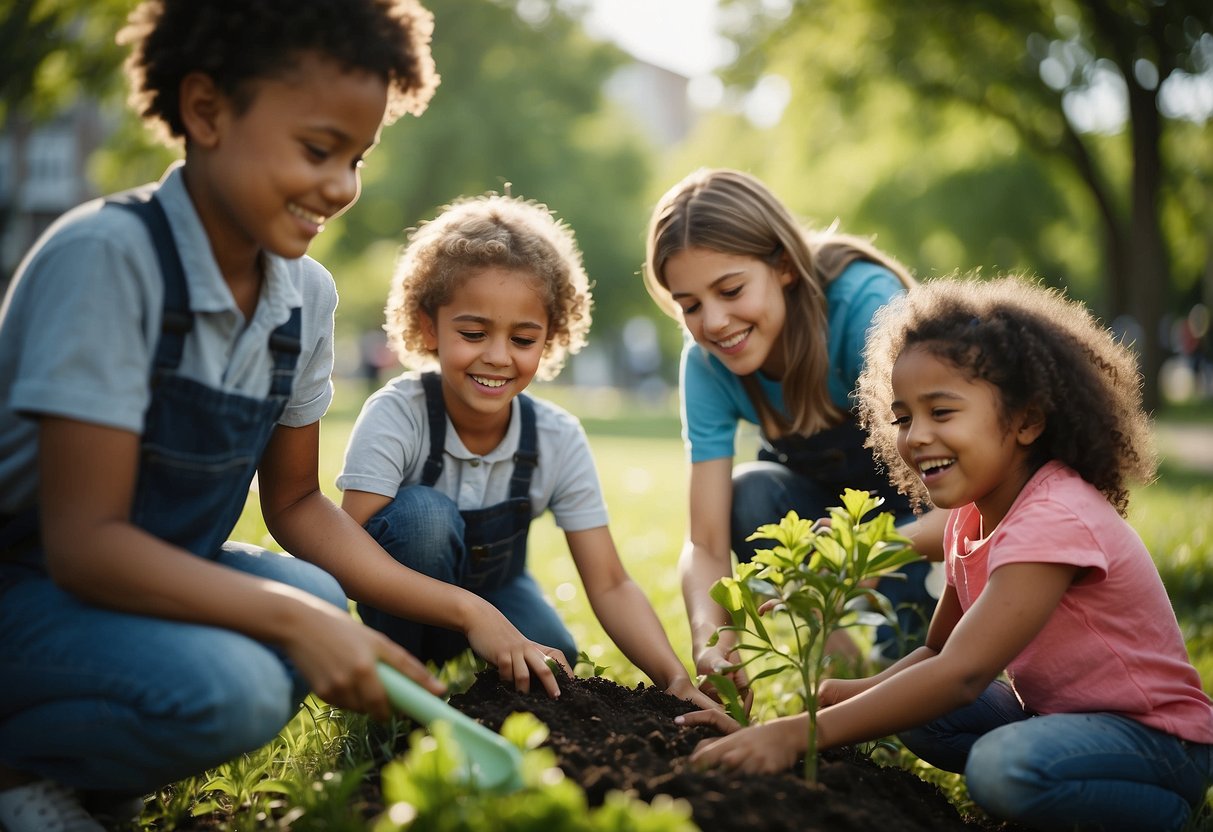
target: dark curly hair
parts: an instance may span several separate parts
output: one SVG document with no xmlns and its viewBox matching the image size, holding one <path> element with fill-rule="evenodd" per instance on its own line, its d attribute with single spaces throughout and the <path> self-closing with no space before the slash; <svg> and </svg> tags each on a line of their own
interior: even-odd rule
<svg viewBox="0 0 1213 832">
<path fill-rule="evenodd" d="M 390 93 L 384 122 L 389 124 L 405 112 L 421 115 L 439 82 L 430 50 L 433 15 L 414 0 L 158 0 L 146 0 L 133 11 L 117 37 L 119 44 L 134 46 L 124 65 L 131 88 L 130 103 L 148 124 L 159 125 L 170 141 L 185 137 L 179 102 L 181 80 L 193 71 L 205 74 L 242 109 L 250 103 L 247 81 L 276 76 L 293 66 L 300 52 L 317 51 L 347 67 L 371 72 L 386 80 Z"/>
<path fill-rule="evenodd" d="M 1141 384 L 1135 356 L 1081 304 L 1059 292 L 1018 276 L 986 281 L 954 278 L 926 281 L 879 311 L 865 350 L 865 367 L 858 382 L 859 420 L 869 434 L 869 443 L 899 489 L 921 503 L 927 492 L 917 474 L 901 460 L 896 447 L 897 430 L 892 421 L 891 371 L 899 355 L 911 346 L 920 348 L 999 390 L 1004 424 L 1026 407 L 1036 407 L 1044 414 L 1046 427 L 1032 447 L 1034 468 L 1054 458 L 1069 466 L 1100 491 L 1123 516 L 1127 510 L 1130 484 L 1152 480 L 1157 466 L 1148 419 L 1141 406 Z"/>
<path fill-rule="evenodd" d="M 516 197 L 489 193 L 481 196 L 462 198 L 443 208 L 436 218 L 410 231 L 408 244 L 399 257 L 386 308 L 386 329 L 390 346 L 406 367 L 422 368 L 435 366 L 437 353 L 425 347 L 421 315 L 436 318 L 438 309 L 450 303 L 455 291 L 478 270 L 493 267 L 519 271 L 531 275 L 544 300 L 548 318 L 547 340 L 537 375 L 545 381 L 557 376 L 568 355 L 577 353 L 586 343 L 591 323 L 592 292 L 572 229 L 553 215 L 546 205 Z"/>
</svg>

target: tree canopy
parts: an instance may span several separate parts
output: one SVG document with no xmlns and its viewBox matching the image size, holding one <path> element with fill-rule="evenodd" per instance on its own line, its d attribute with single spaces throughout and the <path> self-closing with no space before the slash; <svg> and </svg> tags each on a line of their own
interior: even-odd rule
<svg viewBox="0 0 1213 832">
<path fill-rule="evenodd" d="M 725 0 L 743 53 L 731 72 L 733 82 L 748 84 L 771 71 L 794 81 L 790 115 L 776 132 L 790 131 L 812 147 L 815 125 L 797 117 L 797 111 L 842 122 L 852 134 L 860 127 L 900 134 L 902 151 L 879 157 L 886 167 L 867 191 L 863 214 L 888 230 L 902 223 L 916 229 L 931 260 L 931 238 L 961 240 L 960 247 L 938 246 L 936 250 L 970 254 L 983 250 L 975 235 L 995 237 L 1011 260 L 985 260 L 998 268 L 1031 267 L 1056 284 L 1094 283 L 1098 305 L 1110 319 L 1132 313 L 1147 334 L 1139 343 L 1147 376 L 1153 378 L 1161 359 L 1156 331 L 1175 281 L 1190 286 L 1210 259 L 1213 200 L 1210 196 L 1213 151 L 1204 121 L 1211 114 L 1184 112 L 1173 94 L 1195 76 L 1213 74 L 1213 7 L 1199 0 L 998 0 L 947 0 L 922 6 L 883 0 L 821 0 L 777 4 L 748 0 Z M 1068 248 L 1090 251 L 1090 232 L 1096 235 L 1091 279 L 1081 275 Z M 947 223 L 932 231 L 922 211 L 939 210 Z M 1148 384 L 1147 404 L 1156 403 L 1154 385 Z M 909 194 L 923 198 L 915 212 Z M 872 141 L 855 138 L 870 151 Z"/>
</svg>

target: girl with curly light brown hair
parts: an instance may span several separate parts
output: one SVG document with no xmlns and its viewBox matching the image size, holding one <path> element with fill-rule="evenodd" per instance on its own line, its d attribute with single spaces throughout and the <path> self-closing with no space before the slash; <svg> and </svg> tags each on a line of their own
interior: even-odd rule
<svg viewBox="0 0 1213 832">
<path fill-rule="evenodd" d="M 368 399 L 353 430 L 338 485 L 344 492 L 342 505 L 399 563 L 489 600 L 528 639 L 571 664 L 579 659 L 575 641 L 527 568 L 527 534 L 533 518 L 550 509 L 561 527 L 595 613 L 623 653 L 663 690 L 708 705 L 678 659 L 646 597 L 624 569 L 608 527 L 606 509 L 586 436 L 576 418 L 558 406 L 523 392 L 535 377 L 551 378 L 585 342 L 590 322 L 590 290 L 572 230 L 542 204 L 492 194 L 455 202 L 413 232 L 399 261 L 387 308 L 389 342 L 410 371 L 394 379 Z M 443 662 L 470 646 L 465 636 L 422 619 L 403 619 L 371 601 L 358 606 L 363 620 L 426 660 Z M 512 668 L 497 661 L 500 674 L 509 677 Z"/>
</svg>

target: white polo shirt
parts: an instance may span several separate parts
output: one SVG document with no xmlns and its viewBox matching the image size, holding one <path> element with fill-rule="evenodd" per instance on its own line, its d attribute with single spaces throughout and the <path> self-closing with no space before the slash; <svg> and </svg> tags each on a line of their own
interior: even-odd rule
<svg viewBox="0 0 1213 832">
<path fill-rule="evenodd" d="M 341 490 L 357 490 L 394 498 L 400 487 L 420 483 L 430 446 L 430 432 L 424 390 L 418 373 L 410 372 L 393 379 L 367 400 L 353 428 L 337 485 Z M 577 418 L 552 403 L 534 397 L 539 461 L 531 480 L 530 496 L 534 518 L 550 508 L 559 527 L 570 533 L 608 525 L 608 516 L 588 441 Z M 506 501 L 520 435 L 520 404 L 516 398 L 511 404 L 510 423 L 503 441 L 487 455 L 476 455 L 467 450 L 447 416 L 443 469 L 434 487 L 455 501 L 460 510 L 475 510 Z"/>
</svg>

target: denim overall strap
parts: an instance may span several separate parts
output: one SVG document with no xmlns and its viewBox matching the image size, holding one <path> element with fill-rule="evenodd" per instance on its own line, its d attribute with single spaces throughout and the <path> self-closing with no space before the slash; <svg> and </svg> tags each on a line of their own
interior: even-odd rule
<svg viewBox="0 0 1213 832">
<path fill-rule="evenodd" d="M 152 369 L 152 398 L 145 416 L 139 470 L 130 521 L 153 534 L 203 557 L 215 557 L 243 511 L 249 487 L 257 465 L 288 401 L 300 348 L 302 312 L 298 309 L 268 337 L 273 363 L 270 391 L 264 399 L 219 390 L 177 374 L 186 336 L 193 323 L 185 274 L 163 210 L 154 196 L 134 191 L 116 198 L 112 203 L 135 213 L 146 224 L 155 245 L 165 287 L 165 315 Z"/>
<path fill-rule="evenodd" d="M 433 487 L 444 466 L 444 449 L 446 425 L 446 414 L 442 394 L 441 376 L 435 372 L 422 373 L 421 380 L 426 400 L 430 441 L 429 452 L 424 468 L 420 484 L 429 487 Z"/>
<path fill-rule="evenodd" d="M 529 524 L 529 495 L 531 479 L 538 462 L 537 435 L 535 424 L 534 404 L 531 398 L 523 394 L 518 396 L 521 417 L 519 446 L 514 455 L 515 468 L 510 483 L 510 499 L 528 499 L 526 508 Z"/>
<path fill-rule="evenodd" d="M 881 510 L 891 512 L 900 522 L 913 515 L 908 498 L 896 490 L 879 469 L 870 449 L 865 447 L 866 435 L 855 419 L 849 416 L 843 423 L 820 431 L 810 436 L 792 433 L 771 441 L 764 434 L 758 456 L 760 460 L 777 462 L 812 481 L 832 497 L 840 496 L 845 488 L 868 491 L 886 500 Z"/>
<path fill-rule="evenodd" d="M 501 587 L 523 574 L 526 566 L 527 542 L 532 510 L 529 494 L 531 478 L 538 461 L 536 420 L 533 401 L 527 395 L 519 395 L 520 413 L 519 446 L 514 456 L 515 469 L 511 477 L 509 495 L 506 500 L 488 507 L 459 511 L 464 523 L 465 558 L 457 570 L 461 587 L 481 594 Z M 430 433 L 430 452 L 421 484 L 432 487 L 442 467 L 446 425 L 446 414 L 441 391 L 441 379 L 437 374 L 427 373 L 421 377 L 426 396 Z"/>
</svg>

